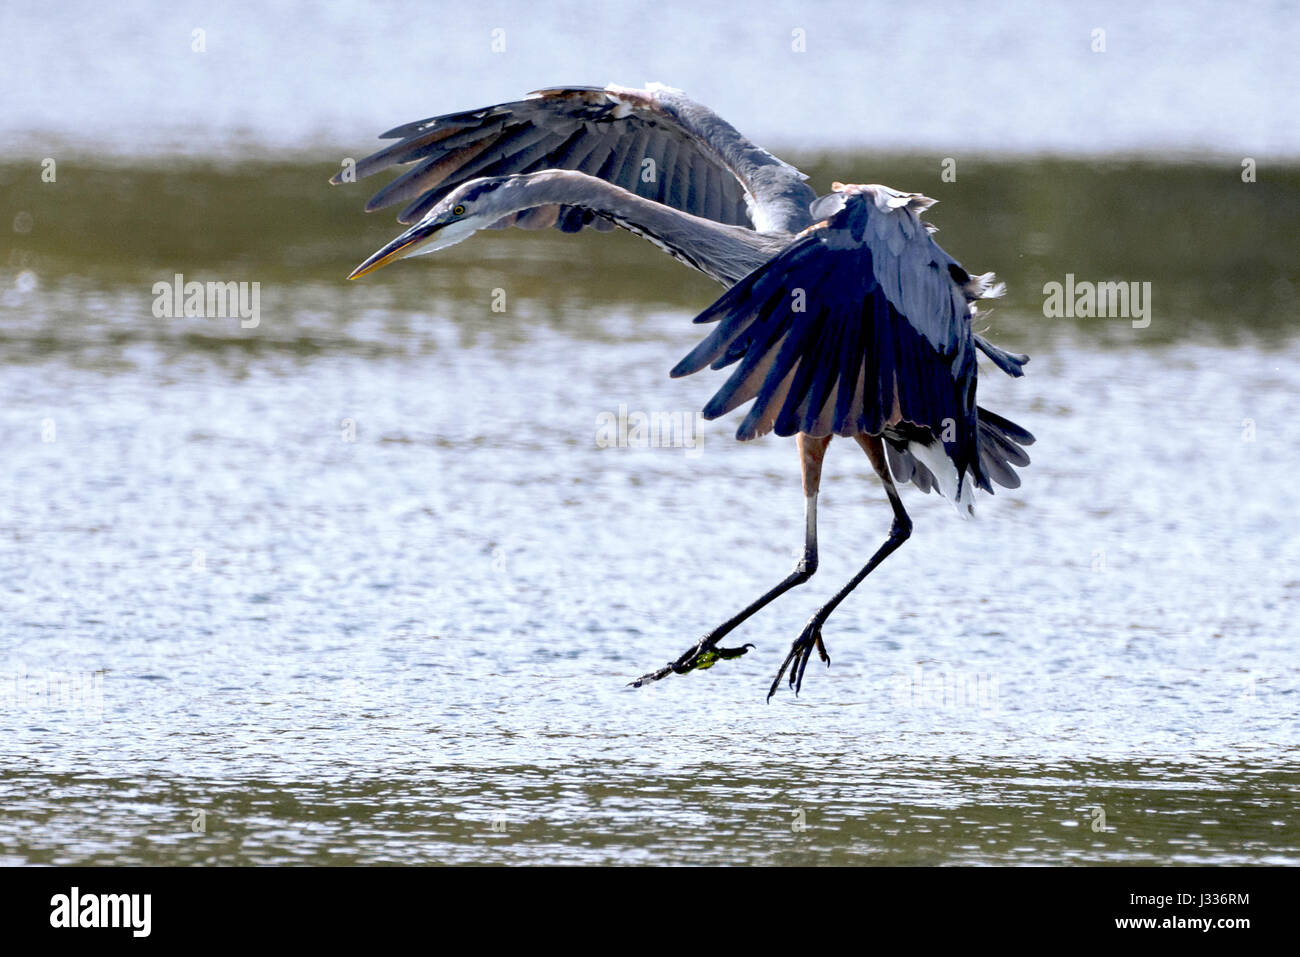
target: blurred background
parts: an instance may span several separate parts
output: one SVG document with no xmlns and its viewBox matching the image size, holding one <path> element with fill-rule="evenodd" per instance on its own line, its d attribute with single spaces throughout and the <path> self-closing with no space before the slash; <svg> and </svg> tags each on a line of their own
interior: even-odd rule
<svg viewBox="0 0 1300 957">
<path fill-rule="evenodd" d="M 567 863 L 1295 863 L 1300 857 L 1295 809 L 1300 428 L 1293 413 L 1300 164 L 1296 17 L 1286 3 L 919 3 L 325 4 L 73 3 L 0 8 L 0 427 L 7 438 L 0 510 L 0 863 L 562 862 Z M 972 271 L 996 270 L 1009 289 L 981 321 L 992 341 L 1033 356 L 1024 380 L 983 369 L 981 402 L 1037 433 L 1023 486 L 983 500 L 972 523 L 932 496 L 904 492 L 917 534 L 835 614 L 825 632 L 834 667 L 810 667 L 801 697 L 762 698 L 783 653 L 813 610 L 857 570 L 889 529 L 884 495 L 856 447 L 832 445 L 821 499 L 821 571 L 737 633 L 758 648 L 743 659 L 633 693 L 623 683 L 666 660 L 787 573 L 802 541 L 802 499 L 792 442 L 731 440 L 740 414 L 700 425 L 701 448 L 601 448 L 596 424 L 619 409 L 693 415 L 722 378 L 666 376 L 700 335 L 690 322 L 721 290 L 633 236 L 496 232 L 349 284 L 348 271 L 399 231 L 391 211 L 361 212 L 382 177 L 332 189 L 325 180 L 399 122 L 511 100 L 544 86 L 650 82 L 680 87 L 829 190 L 832 181 L 883 183 L 937 197 L 938 241 Z M 261 320 L 155 317 L 153 284 L 185 280 L 259 283 Z M 1045 284 L 1076 281 L 1150 283 L 1150 321 L 1047 316 Z"/>
</svg>

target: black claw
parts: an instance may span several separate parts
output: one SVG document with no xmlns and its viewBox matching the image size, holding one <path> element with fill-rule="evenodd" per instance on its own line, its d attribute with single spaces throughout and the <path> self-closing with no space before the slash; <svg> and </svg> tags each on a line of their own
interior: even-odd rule
<svg viewBox="0 0 1300 957">
<path fill-rule="evenodd" d="M 771 698 L 776 692 L 789 664 L 791 656 L 788 655 L 778 671 L 769 689 L 766 702 L 770 703 Z"/>
<path fill-rule="evenodd" d="M 768 702 L 774 694 L 789 670 L 787 683 L 797 696 L 801 692 L 803 678 L 814 649 L 818 651 L 819 656 L 829 667 L 830 659 L 823 642 L 819 627 L 815 628 L 811 625 L 793 642 L 791 649 L 776 676 L 768 693 Z"/>
<path fill-rule="evenodd" d="M 829 667 L 831 660 L 819 630 L 816 639 L 816 646 L 821 660 Z"/>
<path fill-rule="evenodd" d="M 628 684 L 629 687 L 639 688 L 649 682 L 659 680 L 672 671 L 673 663 L 669 662 L 665 667 L 658 670 L 641 676 Z"/>
<path fill-rule="evenodd" d="M 715 648 L 714 650 L 720 658 L 728 660 L 742 656 L 750 649 L 756 647 L 751 643 L 747 643 L 737 648 Z"/>
</svg>

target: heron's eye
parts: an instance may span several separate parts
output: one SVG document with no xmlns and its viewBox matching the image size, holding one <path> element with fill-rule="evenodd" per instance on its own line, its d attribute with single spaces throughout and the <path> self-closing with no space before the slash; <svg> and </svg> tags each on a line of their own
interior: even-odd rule
<svg viewBox="0 0 1300 957">
<path fill-rule="evenodd" d="M 457 204 L 452 210 L 453 214 L 457 216 L 461 216 L 465 214 L 466 210 L 465 206 Z"/>
</svg>

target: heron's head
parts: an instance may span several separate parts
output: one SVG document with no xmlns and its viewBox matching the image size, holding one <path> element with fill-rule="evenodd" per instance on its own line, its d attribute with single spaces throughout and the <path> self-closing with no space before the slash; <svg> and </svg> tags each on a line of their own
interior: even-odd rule
<svg viewBox="0 0 1300 957">
<path fill-rule="evenodd" d="M 348 279 L 355 279 L 374 271 L 398 259 L 434 252 L 462 241 L 478 230 L 488 227 L 517 208 L 513 208 L 509 188 L 518 177 L 495 177 L 475 180 L 462 185 L 438 202 L 422 219 L 368 258 L 349 275 Z"/>
</svg>

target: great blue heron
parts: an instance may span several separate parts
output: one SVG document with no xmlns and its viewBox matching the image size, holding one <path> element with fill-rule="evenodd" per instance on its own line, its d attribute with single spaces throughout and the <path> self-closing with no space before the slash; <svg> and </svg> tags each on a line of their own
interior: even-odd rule
<svg viewBox="0 0 1300 957">
<path fill-rule="evenodd" d="M 371 197 L 366 210 L 406 203 L 398 219 L 411 227 L 358 266 L 348 278 L 355 279 L 398 259 L 447 247 L 483 228 L 627 229 L 730 288 L 694 321 L 718 326 L 670 372 L 673 377 L 739 364 L 702 413 L 716 419 L 753 400 L 736 434 L 744 442 L 769 432 L 797 438 L 806 505 L 803 557 L 784 580 L 703 637 L 675 661 L 632 682 L 634 686 L 743 655 L 752 644 L 726 649 L 718 642 L 775 598 L 810 579 L 818 565 L 816 509 L 823 459 L 832 436 L 852 437 L 862 447 L 885 488 L 894 516 L 889 537 L 855 576 L 817 611 L 794 642 L 768 692 L 769 701 L 787 671 L 796 695 L 813 650 L 830 665 L 820 629 L 830 614 L 912 531 L 895 483 L 910 482 L 926 493 L 935 487 L 965 514 L 971 513 L 974 488 L 1019 487 L 1015 466 L 1027 466 L 1030 432 L 976 405 L 977 348 L 1009 375 L 1020 376 L 1027 357 L 1002 351 L 971 330 L 977 300 L 1002 294 L 991 273 L 973 277 L 935 243 L 919 215 L 935 201 L 880 185 L 836 185 L 819 199 L 798 170 L 751 143 L 721 118 L 670 87 L 627 88 L 612 86 L 543 89 L 519 101 L 408 123 L 381 135 L 396 142 L 355 164 L 358 178 L 398 165 L 417 164 Z"/>
</svg>

